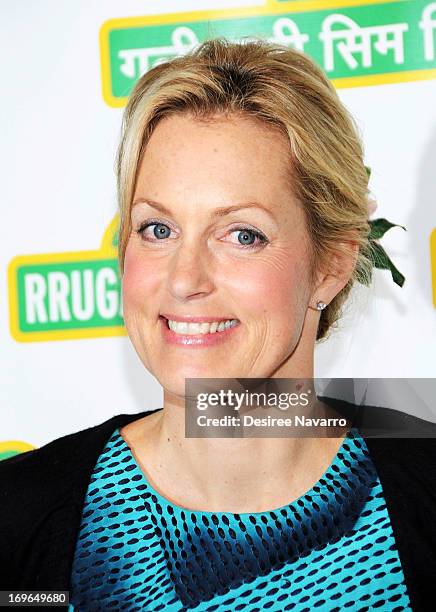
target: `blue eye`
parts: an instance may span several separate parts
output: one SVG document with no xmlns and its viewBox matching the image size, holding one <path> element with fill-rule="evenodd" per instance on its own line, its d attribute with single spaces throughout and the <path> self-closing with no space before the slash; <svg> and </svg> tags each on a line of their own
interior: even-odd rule
<svg viewBox="0 0 436 612">
<path fill-rule="evenodd" d="M 168 225 L 151 218 L 150 220 L 143 222 L 136 231 L 139 236 L 144 240 L 151 242 L 155 240 L 159 241 L 170 238 L 171 234 L 171 229 Z M 235 228 L 228 233 L 233 234 L 238 233 L 238 242 L 241 248 L 252 249 L 265 245 L 270 241 L 259 231 L 244 226 L 237 228 Z M 146 229 L 153 227 L 153 235 L 146 233 Z"/>
<path fill-rule="evenodd" d="M 241 244 L 245 246 L 248 246 L 254 243 L 256 236 L 254 232 L 249 230 L 238 230 L 239 232 L 238 239 Z"/>
<path fill-rule="evenodd" d="M 268 239 L 264 235 L 258 231 L 252 229 L 241 227 L 243 228 L 235 228 L 231 233 L 238 232 L 238 241 L 242 247 L 249 249 L 251 248 L 255 248 L 261 245 L 268 243 Z"/>
<path fill-rule="evenodd" d="M 166 225 L 162 223 L 153 221 L 142 223 L 137 232 L 142 237 L 147 228 L 154 226 L 153 233 L 155 238 L 160 239 L 164 239 L 169 237 L 171 232 L 170 228 Z"/>
<path fill-rule="evenodd" d="M 156 238 L 167 238 L 170 234 L 171 231 L 169 227 L 161 223 L 156 223 L 158 224 L 153 224 L 151 225 L 155 225 L 153 232 Z"/>
</svg>

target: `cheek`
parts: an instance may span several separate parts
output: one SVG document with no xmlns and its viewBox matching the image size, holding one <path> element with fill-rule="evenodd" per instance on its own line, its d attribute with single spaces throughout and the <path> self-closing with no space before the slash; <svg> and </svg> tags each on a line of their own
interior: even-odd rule
<svg viewBox="0 0 436 612">
<path fill-rule="evenodd" d="M 271 257 L 260 259 L 252 266 L 248 266 L 238 272 L 235 268 L 232 273 L 233 280 L 232 284 L 234 293 L 240 296 L 239 307 L 257 319 L 263 317 L 267 319 L 269 325 L 276 323 L 283 326 L 283 321 L 295 321 L 303 315 L 306 309 L 310 294 L 310 280 L 308 263 L 306 259 L 301 257 L 301 253 L 291 253 L 287 249 Z"/>
<path fill-rule="evenodd" d="M 128 245 L 125 252 L 124 267 L 124 272 L 122 284 L 123 302 L 125 314 L 139 306 L 143 309 L 150 301 L 146 298 L 156 294 L 161 284 L 156 268 L 149 259 L 136 249 Z"/>
</svg>

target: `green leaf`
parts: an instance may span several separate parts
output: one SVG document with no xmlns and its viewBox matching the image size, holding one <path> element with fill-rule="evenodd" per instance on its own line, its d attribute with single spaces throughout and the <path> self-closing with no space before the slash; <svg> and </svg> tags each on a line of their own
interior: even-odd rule
<svg viewBox="0 0 436 612">
<path fill-rule="evenodd" d="M 394 265 L 381 245 L 375 241 L 371 240 L 371 253 L 373 261 L 375 267 L 379 269 L 385 269 L 390 270 L 393 279 L 395 283 L 402 287 L 405 281 L 405 278 Z"/>
<path fill-rule="evenodd" d="M 368 180 L 368 182 L 371 175 L 371 167 L 365 165 L 366 172 L 367 174 Z"/>
<path fill-rule="evenodd" d="M 371 228 L 369 236 L 369 239 L 376 240 L 382 237 L 387 231 L 393 227 L 400 227 L 407 231 L 405 227 L 401 225 L 392 223 L 384 218 L 376 218 L 378 219 L 369 220 L 369 224 Z"/>
</svg>

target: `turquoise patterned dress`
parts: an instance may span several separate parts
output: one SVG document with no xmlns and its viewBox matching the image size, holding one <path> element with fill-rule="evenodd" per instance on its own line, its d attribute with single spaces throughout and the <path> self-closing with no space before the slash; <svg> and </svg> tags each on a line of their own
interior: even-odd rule
<svg viewBox="0 0 436 612">
<path fill-rule="evenodd" d="M 120 610 L 153 612 L 191 610 L 209 612 L 262 611 L 281 612 L 291 610 L 298 612 L 329 611 L 403 611 L 411 609 L 402 569 L 380 482 L 364 441 L 356 428 L 349 431 L 331 464 L 319 481 L 297 500 L 273 511 L 250 513 L 191 511 L 169 502 L 150 485 L 118 429 L 113 432 L 97 462 L 87 491 L 71 577 L 70 611 Z"/>
</svg>

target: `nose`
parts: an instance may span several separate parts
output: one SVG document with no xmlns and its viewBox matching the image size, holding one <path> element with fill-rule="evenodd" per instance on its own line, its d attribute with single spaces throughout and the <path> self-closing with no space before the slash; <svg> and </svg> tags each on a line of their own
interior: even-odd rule
<svg viewBox="0 0 436 612">
<path fill-rule="evenodd" d="M 205 297 L 211 294 L 215 288 L 213 281 L 213 266 L 211 258 L 211 254 L 206 245 L 198 237 L 188 240 L 184 239 L 178 246 L 171 259 L 169 265 L 167 280 L 168 291 L 177 301 L 184 301 L 197 298 Z"/>
</svg>

